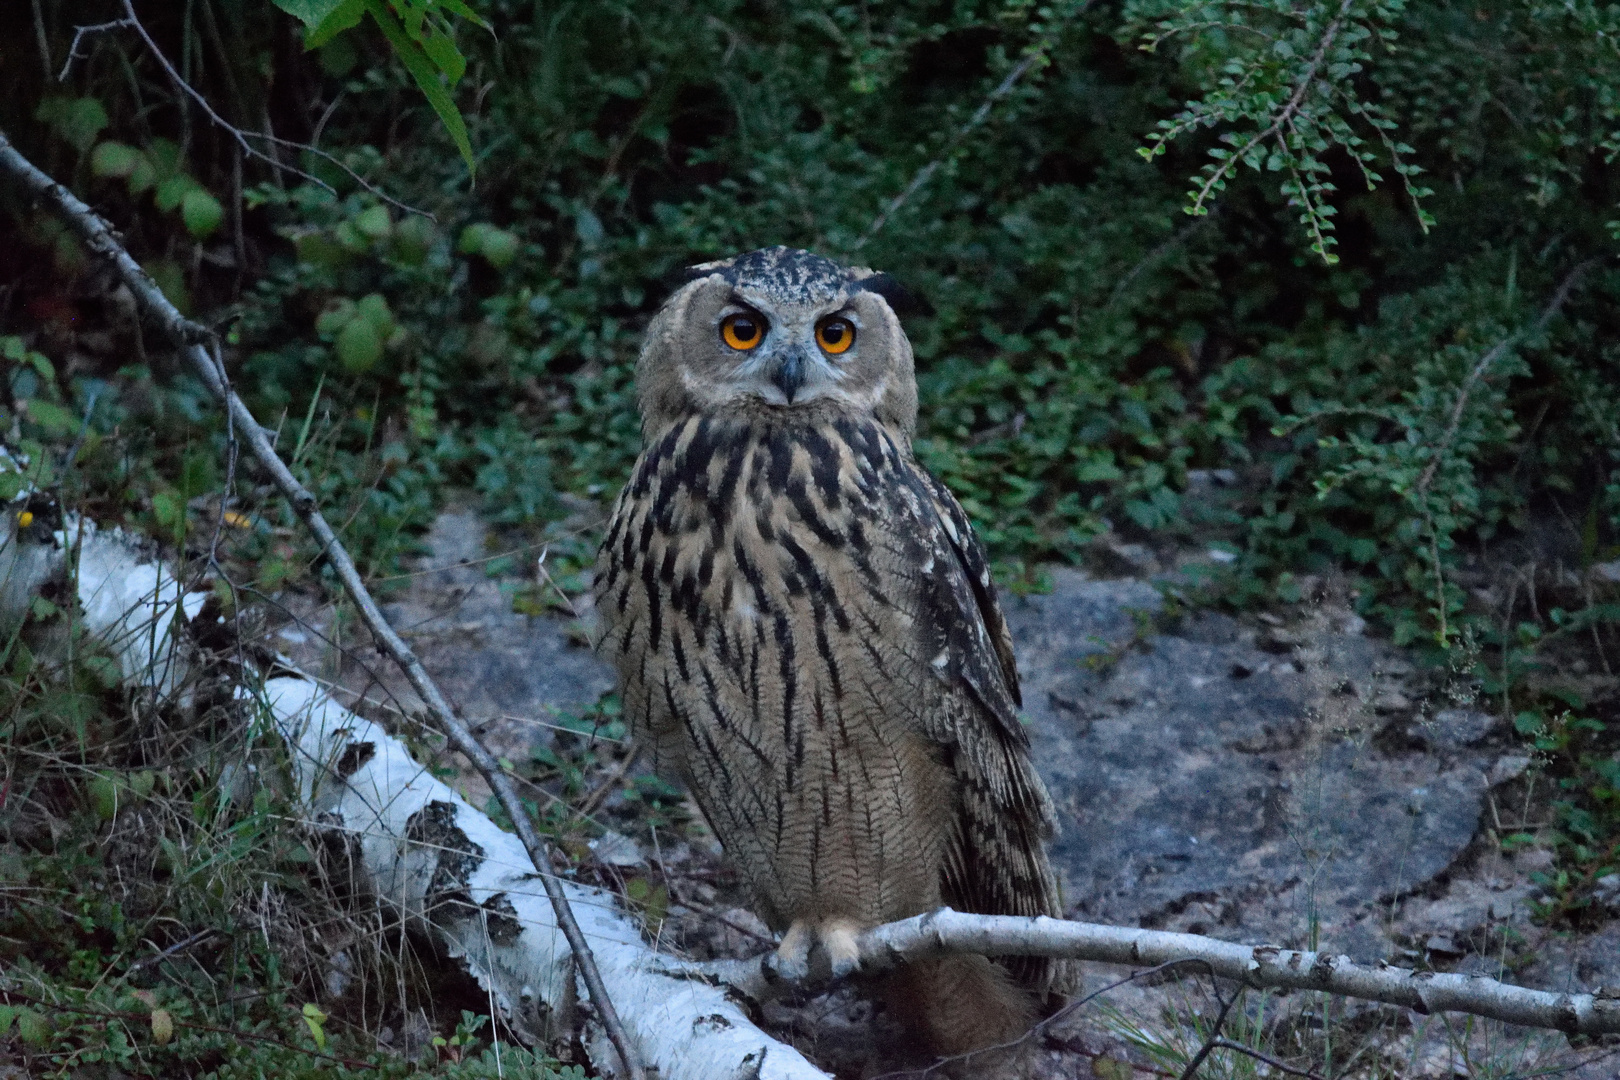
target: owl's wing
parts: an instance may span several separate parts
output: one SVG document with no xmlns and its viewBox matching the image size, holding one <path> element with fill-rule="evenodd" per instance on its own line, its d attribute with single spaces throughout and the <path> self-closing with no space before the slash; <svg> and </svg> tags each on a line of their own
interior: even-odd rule
<svg viewBox="0 0 1620 1080">
<path fill-rule="evenodd" d="M 1042 843 L 1056 831 L 1055 810 L 1028 756 L 1028 738 L 1017 717 L 1020 698 L 1010 632 L 996 599 L 987 558 L 962 508 L 948 489 L 918 465 L 911 465 L 910 489 L 919 497 L 910 501 L 920 520 L 905 523 L 924 546 L 919 616 L 931 665 L 943 686 L 942 701 L 928 718 L 928 735 L 943 749 L 947 763 L 961 784 L 957 826 L 942 876 L 943 899 L 954 908 L 976 913 L 1063 916 L 1059 891 Z M 1008 959 L 1014 977 L 1037 990 L 1059 989 L 1068 981 L 1065 964 L 1036 958 Z"/>
</svg>

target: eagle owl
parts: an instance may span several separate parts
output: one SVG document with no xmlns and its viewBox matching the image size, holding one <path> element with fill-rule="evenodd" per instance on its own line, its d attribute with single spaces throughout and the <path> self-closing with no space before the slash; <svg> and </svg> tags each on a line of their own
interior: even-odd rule
<svg viewBox="0 0 1620 1080">
<path fill-rule="evenodd" d="M 1050 800 L 1029 759 L 1010 635 L 997 604 L 985 556 L 959 503 L 912 456 L 917 401 L 912 350 L 889 300 L 898 293 L 888 275 L 846 268 L 808 252 L 777 247 L 697 267 L 651 323 L 636 374 L 645 448 L 616 506 L 598 558 L 594 590 L 603 648 L 621 674 L 625 713 L 663 768 L 685 781 L 781 941 L 775 960 L 784 974 L 802 975 L 817 956 L 837 975 L 854 970 L 859 931 L 943 905 L 978 913 L 1062 916 L 1060 896 L 1042 844 L 1055 825 Z M 942 1053 L 973 1049 L 1016 1035 L 1068 980 L 1060 962 L 960 957 L 902 970 L 891 997 Z"/>
</svg>

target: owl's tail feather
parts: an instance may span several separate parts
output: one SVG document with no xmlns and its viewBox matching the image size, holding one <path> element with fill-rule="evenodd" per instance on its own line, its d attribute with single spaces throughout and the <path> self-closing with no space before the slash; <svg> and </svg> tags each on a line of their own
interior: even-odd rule
<svg viewBox="0 0 1620 1080">
<path fill-rule="evenodd" d="M 1012 1042 L 1024 1034 L 1040 1016 L 1033 995 L 1018 985 L 1005 968 L 980 955 L 958 955 L 912 963 L 891 974 L 887 990 L 888 1005 L 911 1029 L 923 1035 L 936 1055 L 953 1056 Z M 974 1059 L 976 1066 L 987 1064 Z"/>
</svg>

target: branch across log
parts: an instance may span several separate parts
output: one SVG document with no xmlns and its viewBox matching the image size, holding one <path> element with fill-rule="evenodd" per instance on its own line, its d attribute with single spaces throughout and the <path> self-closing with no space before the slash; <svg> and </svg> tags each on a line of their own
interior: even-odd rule
<svg viewBox="0 0 1620 1080">
<path fill-rule="evenodd" d="M 1579 994 L 1541 992 L 1474 975 L 1425 972 L 1389 966 L 1356 965 L 1346 956 L 1230 943 L 1198 935 L 1074 922 L 1049 918 L 977 915 L 944 908 L 867 931 L 859 940 L 862 973 L 876 973 L 905 962 L 953 954 L 1056 957 L 1136 967 L 1151 967 L 1179 961 L 1197 961 L 1214 974 L 1257 989 L 1309 990 L 1402 1006 L 1422 1014 L 1457 1011 L 1519 1025 L 1587 1035 L 1620 1034 L 1620 987 Z M 780 991 L 780 980 L 762 959 L 703 964 L 712 977 L 760 1000 Z"/>
</svg>

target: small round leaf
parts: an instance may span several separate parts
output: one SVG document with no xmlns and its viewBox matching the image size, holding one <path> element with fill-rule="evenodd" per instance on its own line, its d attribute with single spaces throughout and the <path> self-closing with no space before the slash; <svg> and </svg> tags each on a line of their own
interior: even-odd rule
<svg viewBox="0 0 1620 1080">
<path fill-rule="evenodd" d="M 393 228 L 393 224 L 387 208 L 381 205 L 374 205 L 361 212 L 354 220 L 354 227 L 358 232 L 374 241 L 382 241 L 388 238 Z"/>
<path fill-rule="evenodd" d="M 503 269 L 512 263 L 518 253 L 519 239 L 512 233 L 502 229 L 490 228 L 483 234 L 479 249 L 480 254 L 496 269 Z"/>
<path fill-rule="evenodd" d="M 364 318 L 353 318 L 338 335 L 335 344 L 336 353 L 340 362 L 347 371 L 357 374 L 370 370 L 380 360 L 383 350 L 382 339 L 370 321 Z"/>
<path fill-rule="evenodd" d="M 205 190 L 199 187 L 190 190 L 183 196 L 181 204 L 182 217 L 188 231 L 195 239 L 204 240 L 223 223 L 224 211 L 218 200 Z"/>
<path fill-rule="evenodd" d="M 96 177 L 124 179 L 130 177 L 138 165 L 143 159 L 143 155 L 135 148 L 116 141 L 104 141 L 95 146 L 91 159 L 91 170 Z"/>
</svg>

